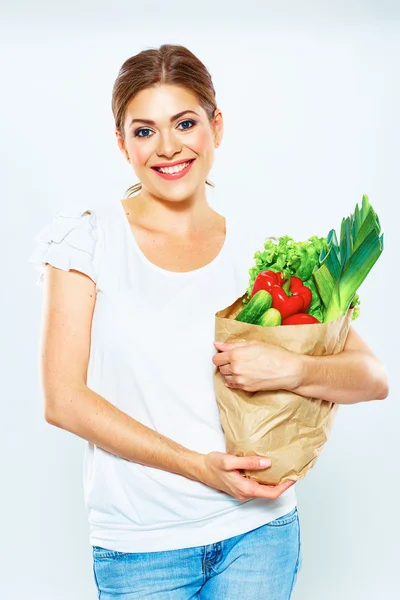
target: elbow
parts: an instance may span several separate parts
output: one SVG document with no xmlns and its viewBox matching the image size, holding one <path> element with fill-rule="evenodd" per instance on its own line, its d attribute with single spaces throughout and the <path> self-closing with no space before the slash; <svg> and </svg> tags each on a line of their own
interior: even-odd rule
<svg viewBox="0 0 400 600">
<path fill-rule="evenodd" d="M 365 361 L 365 380 L 369 383 L 364 388 L 363 393 L 364 395 L 363 400 L 385 400 L 389 395 L 389 389 L 388 374 L 385 365 L 373 355 L 364 355 Z"/>
<path fill-rule="evenodd" d="M 56 421 L 55 420 L 52 416 L 48 415 L 49 414 L 45 412 L 44 418 L 47 423 L 51 425 L 56 425 Z"/>
<path fill-rule="evenodd" d="M 46 422 L 57 427 L 63 428 L 73 420 L 76 405 L 80 405 L 82 393 L 87 389 L 86 383 L 79 383 L 72 385 L 70 382 L 61 388 L 58 386 L 47 388 L 44 399 L 44 417 Z M 79 396 L 79 402 L 77 402 L 77 396 Z"/>
<path fill-rule="evenodd" d="M 47 423 L 51 425 L 58 426 L 58 421 L 54 409 L 53 409 L 46 405 L 44 413 L 44 418 Z"/>
<path fill-rule="evenodd" d="M 387 398 L 389 395 L 389 386 L 387 380 L 383 380 L 385 381 L 382 381 L 381 385 L 378 391 L 378 394 L 377 399 L 378 399 L 382 400 Z"/>
<path fill-rule="evenodd" d="M 52 425 L 58 426 L 59 422 L 59 413 L 57 404 L 55 399 L 60 395 L 56 392 L 51 394 L 46 393 L 44 397 L 44 418 L 46 422 Z"/>
<path fill-rule="evenodd" d="M 389 395 L 389 387 L 388 374 L 386 369 L 384 365 L 379 362 L 379 370 L 377 367 L 377 375 L 379 372 L 379 376 L 377 377 L 376 398 L 380 400 L 386 399 Z"/>
</svg>

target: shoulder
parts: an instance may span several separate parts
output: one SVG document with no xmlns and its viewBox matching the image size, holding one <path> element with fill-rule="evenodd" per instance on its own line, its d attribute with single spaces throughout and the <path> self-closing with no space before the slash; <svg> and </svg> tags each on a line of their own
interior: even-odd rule
<svg viewBox="0 0 400 600">
<path fill-rule="evenodd" d="M 40 273 L 38 285 L 42 285 L 44 274 L 44 265 L 49 264 L 64 270 L 78 270 L 86 274 L 95 282 L 97 281 L 99 265 L 99 240 L 103 210 L 86 203 L 79 206 L 64 208 L 53 215 L 34 237 L 35 245 L 34 250 L 28 260 Z"/>
<path fill-rule="evenodd" d="M 86 206 L 75 208 L 69 208 L 61 210 L 52 216 L 52 217 L 40 230 L 34 238 L 36 242 L 49 245 L 54 244 L 61 244 L 92 253 L 95 249 L 96 242 L 98 237 L 99 222 L 98 213 L 96 209 Z"/>
</svg>

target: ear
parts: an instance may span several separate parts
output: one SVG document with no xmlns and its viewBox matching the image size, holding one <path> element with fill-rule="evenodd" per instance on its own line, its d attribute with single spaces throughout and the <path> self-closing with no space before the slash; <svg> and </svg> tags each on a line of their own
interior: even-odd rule
<svg viewBox="0 0 400 600">
<path fill-rule="evenodd" d="M 125 141 L 121 134 L 120 130 L 117 128 L 115 129 L 115 133 L 117 140 L 118 146 L 122 153 L 124 157 L 125 158 L 129 161 L 130 161 L 129 156 L 126 150 L 125 145 Z"/>
<path fill-rule="evenodd" d="M 119 149 L 124 153 L 122 154 L 126 154 L 125 146 L 125 142 L 124 139 L 121 134 L 120 130 L 117 127 L 115 130 L 115 134 L 116 136 Z"/>
<path fill-rule="evenodd" d="M 213 126 L 214 130 L 214 134 L 215 144 L 217 148 L 221 143 L 223 136 L 223 119 L 222 112 L 217 108 L 214 113 L 214 121 Z"/>
</svg>

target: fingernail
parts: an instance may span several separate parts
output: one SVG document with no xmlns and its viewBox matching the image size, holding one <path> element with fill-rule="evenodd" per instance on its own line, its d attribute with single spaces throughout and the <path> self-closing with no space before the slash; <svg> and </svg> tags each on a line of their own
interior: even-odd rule
<svg viewBox="0 0 400 600">
<path fill-rule="evenodd" d="M 267 459 L 260 459 L 260 466 L 265 467 L 267 467 L 271 465 L 271 460 Z"/>
</svg>

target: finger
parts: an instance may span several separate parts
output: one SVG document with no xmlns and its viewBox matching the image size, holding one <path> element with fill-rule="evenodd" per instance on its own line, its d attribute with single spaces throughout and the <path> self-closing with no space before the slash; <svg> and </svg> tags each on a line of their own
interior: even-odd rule
<svg viewBox="0 0 400 600">
<path fill-rule="evenodd" d="M 251 484 L 246 491 L 246 494 L 251 494 L 252 497 L 259 497 L 271 499 L 276 499 L 290 487 L 295 483 L 294 481 L 284 482 L 284 483 L 273 486 L 261 484 L 251 479 Z"/>
<path fill-rule="evenodd" d="M 226 342 L 217 342 L 215 341 L 213 342 L 216 348 L 223 351 L 224 350 L 229 350 L 233 348 L 243 346 L 248 344 L 249 343 L 245 340 L 240 340 L 240 341 L 228 343 Z"/>
<path fill-rule="evenodd" d="M 245 390 L 246 388 L 244 383 L 239 383 L 238 380 L 237 376 L 233 375 L 226 375 L 225 378 L 225 383 L 228 387 L 237 389 L 241 389 Z"/>
<path fill-rule="evenodd" d="M 228 352 L 220 352 L 222 353 L 215 354 L 212 359 L 213 363 L 218 367 L 223 365 L 230 364 L 230 360 Z"/>
<path fill-rule="evenodd" d="M 288 480 L 282 483 L 278 484 L 268 484 L 260 482 L 253 480 L 254 481 L 258 484 L 263 486 L 263 487 L 272 489 L 281 493 L 282 493 L 291 487 L 297 482 L 293 480 Z"/>
<path fill-rule="evenodd" d="M 266 469 L 271 466 L 271 462 L 268 458 L 260 456 L 238 457 L 233 455 L 227 454 L 224 460 L 224 467 L 226 471 L 235 470 L 257 470 Z"/>
<path fill-rule="evenodd" d="M 280 484 L 278 484 L 274 486 L 273 485 L 267 486 L 279 493 L 279 495 L 281 494 L 294 485 L 296 482 L 292 480 L 288 480 Z"/>
<path fill-rule="evenodd" d="M 231 369 L 230 364 L 228 364 L 220 366 L 220 372 L 225 375 L 233 375 L 231 371 Z"/>
</svg>

